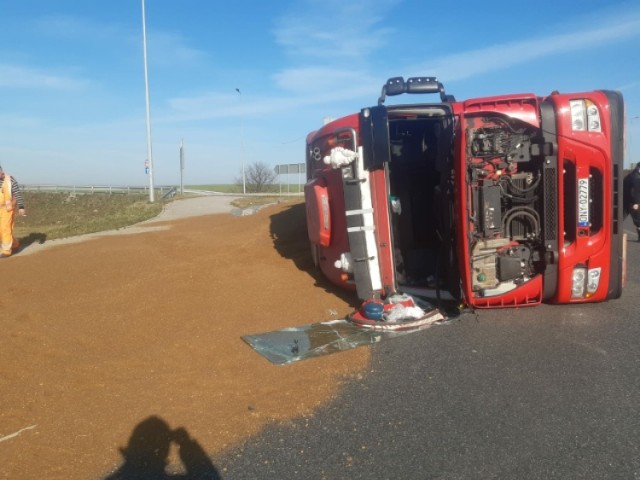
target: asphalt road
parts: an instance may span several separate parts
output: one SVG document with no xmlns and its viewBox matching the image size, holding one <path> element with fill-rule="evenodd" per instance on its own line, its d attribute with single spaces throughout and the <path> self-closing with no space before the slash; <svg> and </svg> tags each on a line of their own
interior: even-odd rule
<svg viewBox="0 0 640 480">
<path fill-rule="evenodd" d="M 628 283 L 621 299 L 588 306 L 541 306 L 533 308 L 480 311 L 453 320 L 449 324 L 367 347 L 373 349 L 369 373 L 348 383 L 335 400 L 312 416 L 286 425 L 274 425 L 223 457 L 212 459 L 223 478 L 234 479 L 583 479 L 640 479 L 640 316 L 637 312 L 637 300 L 640 296 L 640 245 L 632 234 L 628 247 Z"/>
</svg>

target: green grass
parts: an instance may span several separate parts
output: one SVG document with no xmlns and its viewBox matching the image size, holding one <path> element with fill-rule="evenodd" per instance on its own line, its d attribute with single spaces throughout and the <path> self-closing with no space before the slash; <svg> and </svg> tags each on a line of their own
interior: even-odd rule
<svg viewBox="0 0 640 480">
<path fill-rule="evenodd" d="M 248 208 L 254 206 L 264 205 L 268 204 L 281 202 L 286 197 L 274 196 L 265 196 L 253 197 L 247 196 L 249 197 L 241 197 L 232 201 L 231 204 L 235 207 L 243 209 Z"/>
<path fill-rule="evenodd" d="M 149 202 L 147 195 L 105 194 L 101 193 L 76 195 L 57 192 L 23 192 L 27 214 L 26 218 L 17 216 L 14 234 L 24 244 L 40 241 L 62 238 L 122 228 L 157 216 L 162 210 L 163 201 Z"/>
<path fill-rule="evenodd" d="M 289 185 L 288 190 L 286 185 L 273 184 L 269 186 L 266 192 L 257 196 L 242 196 L 230 202 L 234 207 L 241 208 L 247 208 L 255 206 L 281 202 L 287 199 L 287 195 L 292 194 L 301 193 L 303 185 Z M 210 184 L 206 185 L 194 185 L 184 186 L 188 189 L 217 192 L 242 195 L 242 185 L 230 184 Z"/>
<path fill-rule="evenodd" d="M 179 195 L 168 201 L 156 199 L 155 203 L 149 203 L 147 195 L 94 193 L 90 194 L 76 194 L 57 192 L 33 192 L 27 191 L 23 193 L 27 213 L 26 217 L 17 216 L 14 234 L 25 246 L 31 243 L 123 228 L 156 217 L 162 210 L 163 204 L 175 200 L 192 197 L 193 195 Z M 250 196 L 237 198 L 232 204 L 238 208 L 243 208 L 291 200 L 299 202 L 299 197 L 276 196 Z"/>
<path fill-rule="evenodd" d="M 207 184 L 205 185 L 191 185 L 185 186 L 186 189 L 190 189 L 208 191 L 219 192 L 229 194 L 242 194 L 242 185 L 232 184 Z M 301 193 L 304 185 L 294 184 L 289 184 L 291 185 L 275 183 L 267 187 L 267 191 L 264 193 L 279 194 L 281 191 L 283 195 L 289 193 Z"/>
<path fill-rule="evenodd" d="M 191 185 L 185 186 L 185 189 L 201 190 L 206 191 L 218 192 L 230 194 L 242 194 L 242 185 L 228 184 L 211 184 L 209 185 Z"/>
</svg>

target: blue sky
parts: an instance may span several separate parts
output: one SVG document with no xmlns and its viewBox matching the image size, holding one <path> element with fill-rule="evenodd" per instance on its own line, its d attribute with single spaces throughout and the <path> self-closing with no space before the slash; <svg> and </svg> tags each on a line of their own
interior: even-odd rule
<svg viewBox="0 0 640 480">
<path fill-rule="evenodd" d="M 460 99 L 499 94 L 528 92 L 545 95 L 552 91 L 575 92 L 603 88 L 621 90 L 627 103 L 628 141 L 635 161 L 640 160 L 640 117 L 640 84 L 640 1 L 540 1 L 527 3 L 497 0 L 487 3 L 463 0 L 454 3 L 419 0 L 299 0 L 218 2 L 214 0 L 146 0 L 146 13 L 154 177 L 155 185 L 179 184 L 179 141 L 184 138 L 186 163 L 184 184 L 230 183 L 240 176 L 242 160 L 274 165 L 303 162 L 305 134 L 321 126 L 324 117 L 339 117 L 376 103 L 385 79 L 394 76 L 437 76 L 448 92 Z M 0 0 L 0 164 L 23 184 L 147 185 L 143 162 L 147 156 L 141 0 Z"/>
</svg>

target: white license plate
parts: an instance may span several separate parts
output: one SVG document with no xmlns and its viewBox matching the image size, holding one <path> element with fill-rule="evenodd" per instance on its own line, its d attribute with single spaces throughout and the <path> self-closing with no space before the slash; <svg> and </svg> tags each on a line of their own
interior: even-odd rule
<svg viewBox="0 0 640 480">
<path fill-rule="evenodd" d="M 589 226 L 589 206 L 590 202 L 589 185 L 589 178 L 579 178 L 577 185 L 578 218 L 578 222 L 577 223 L 579 227 L 585 227 Z"/>
</svg>

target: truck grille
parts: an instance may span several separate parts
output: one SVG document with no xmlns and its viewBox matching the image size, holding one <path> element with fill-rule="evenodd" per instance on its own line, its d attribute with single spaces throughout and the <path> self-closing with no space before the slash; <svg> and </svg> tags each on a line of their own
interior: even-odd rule
<svg viewBox="0 0 640 480">
<path fill-rule="evenodd" d="M 556 168 L 550 167 L 545 169 L 544 182 L 544 190 L 545 201 L 544 224 L 545 238 L 552 239 L 557 238 L 557 184 L 557 175 Z"/>
<path fill-rule="evenodd" d="M 604 198 L 603 193 L 603 174 L 597 169 L 592 167 L 590 170 L 590 178 L 589 185 L 591 201 L 590 206 L 590 217 L 591 225 L 590 229 L 592 233 L 598 232 L 602 228 L 603 218 L 603 202 Z"/>
<path fill-rule="evenodd" d="M 614 163 L 613 168 L 613 183 L 612 187 L 613 197 L 612 196 L 613 212 L 612 221 L 613 234 L 619 234 L 619 203 L 619 196 L 621 192 L 619 192 L 619 165 Z"/>
</svg>

